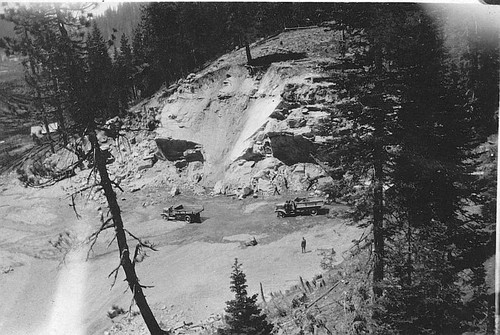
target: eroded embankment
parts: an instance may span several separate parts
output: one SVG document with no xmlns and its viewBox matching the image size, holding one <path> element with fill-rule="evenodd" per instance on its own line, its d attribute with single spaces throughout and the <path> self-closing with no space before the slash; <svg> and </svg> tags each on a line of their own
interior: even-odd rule
<svg viewBox="0 0 500 335">
<path fill-rule="evenodd" d="M 225 193 L 232 189 L 248 187 L 267 193 L 273 192 L 276 187 L 280 191 L 297 191 L 309 188 L 311 179 L 317 181 L 320 186 L 332 181 L 328 175 L 315 161 L 312 155 L 324 139 L 320 134 L 322 124 L 329 116 L 328 107 L 337 100 L 337 94 L 331 81 L 323 80 L 316 67 L 317 62 L 305 61 L 292 66 L 287 63 L 272 64 L 262 73 L 252 74 L 247 67 L 237 65 L 220 69 L 213 73 L 209 73 L 200 78 L 192 77 L 187 79 L 177 91 L 163 101 L 157 100 L 156 104 L 161 113 L 161 125 L 157 132 L 157 142 L 162 141 L 161 151 L 167 151 L 182 141 L 196 143 L 196 150 L 186 149 L 179 157 L 170 159 L 180 171 L 189 171 L 188 180 L 194 174 L 200 175 L 204 186 L 215 187 L 215 193 Z M 196 152 L 198 159 L 192 159 Z"/>
</svg>

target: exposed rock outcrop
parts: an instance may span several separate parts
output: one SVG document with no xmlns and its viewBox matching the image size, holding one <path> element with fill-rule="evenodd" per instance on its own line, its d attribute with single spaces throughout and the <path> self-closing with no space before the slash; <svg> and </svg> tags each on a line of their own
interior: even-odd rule
<svg viewBox="0 0 500 335">
<path fill-rule="evenodd" d="M 158 151 L 157 156 L 173 163 L 179 172 L 185 173 L 188 179 L 204 187 L 213 187 L 213 193 L 222 194 L 247 187 L 260 192 L 272 192 L 304 190 L 319 187 L 331 181 L 327 173 L 311 158 L 318 146 L 325 142 L 326 138 L 319 133 L 324 121 L 331 117 L 330 112 L 336 101 L 343 98 L 343 92 L 337 89 L 337 83 L 340 79 L 334 70 L 328 70 L 329 60 L 322 58 L 303 58 L 310 55 L 301 54 L 297 59 L 286 59 L 267 57 L 272 61 L 261 66 L 246 66 L 243 59 L 238 58 L 238 51 L 214 62 L 211 66 L 196 74 L 191 74 L 173 86 L 163 91 L 141 107 L 148 110 L 158 110 L 160 114 L 156 140 Z M 336 33 L 319 29 L 314 32 L 319 44 L 334 40 Z M 261 40 L 252 51 L 257 58 L 270 55 L 267 43 Z M 288 32 L 275 37 L 292 42 L 291 35 L 299 32 Z M 287 50 L 288 53 L 301 50 Z"/>
</svg>

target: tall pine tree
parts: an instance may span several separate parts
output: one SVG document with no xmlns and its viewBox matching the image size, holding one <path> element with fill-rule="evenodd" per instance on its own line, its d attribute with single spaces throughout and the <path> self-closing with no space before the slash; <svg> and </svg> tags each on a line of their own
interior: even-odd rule
<svg viewBox="0 0 500 335">
<path fill-rule="evenodd" d="M 466 80 L 475 69 L 463 70 L 443 48 L 444 42 L 440 27 L 422 9 L 412 5 L 378 5 L 348 7 L 346 13 L 340 13 L 337 28 L 345 30 L 349 51 L 343 62 L 344 67 L 342 85 L 344 96 L 333 109 L 331 127 L 332 142 L 325 149 L 332 165 L 341 169 L 352 183 L 351 199 L 358 219 L 366 217 L 373 227 L 373 276 L 374 292 L 380 299 L 374 314 L 380 333 L 455 333 L 475 327 L 487 313 L 482 263 L 491 254 L 492 234 L 483 218 L 472 210 L 478 188 L 472 173 L 476 168 L 472 150 L 480 143 L 482 130 L 477 125 L 478 117 L 471 110 L 480 108 L 481 119 L 493 116 L 492 108 L 484 109 L 476 94 L 471 94 L 477 82 Z M 470 290 L 477 299 L 467 300 L 462 297 Z M 498 75 L 493 72 L 485 80 L 489 82 Z M 485 54 L 477 57 L 488 60 Z"/>
<path fill-rule="evenodd" d="M 117 106 L 117 102 L 111 99 L 112 87 L 112 62 L 107 49 L 106 43 L 96 23 L 94 23 L 92 30 L 89 35 L 87 41 L 87 60 L 88 72 L 87 76 L 88 92 L 88 105 L 89 113 L 87 113 L 90 120 L 97 118 L 108 118 L 118 114 Z"/>
</svg>

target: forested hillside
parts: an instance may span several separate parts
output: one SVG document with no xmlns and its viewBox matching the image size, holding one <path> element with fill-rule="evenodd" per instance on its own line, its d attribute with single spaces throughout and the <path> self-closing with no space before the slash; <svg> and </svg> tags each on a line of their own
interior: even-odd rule
<svg viewBox="0 0 500 335">
<path fill-rule="evenodd" d="M 368 233 L 357 242 L 367 263 L 361 272 L 364 279 L 345 289 L 342 301 L 330 308 L 343 315 L 351 334 L 461 334 L 467 332 L 494 333 L 494 299 L 483 264 L 495 254 L 496 154 L 485 155 L 485 142 L 495 147 L 498 124 L 500 22 L 483 21 L 471 6 L 460 8 L 461 21 L 452 20 L 458 14 L 451 6 L 423 7 L 415 4 L 275 3 L 201 3 L 159 2 L 140 6 L 127 3 L 95 20 L 59 4 L 11 8 L 3 17 L 16 25 L 17 38 L 3 40 L 11 53 L 23 55 L 27 83 L 33 94 L 33 117 L 44 123 L 59 122 L 59 140 L 49 138 L 52 152 L 69 147 L 78 161 L 62 170 L 44 165 L 43 179 L 20 172 L 27 185 L 40 187 L 70 175 L 86 161 L 92 173 L 98 173 L 113 215 L 100 228 L 115 227 L 125 237 L 114 187 L 120 187 L 108 175 L 109 164 L 97 137 L 103 129 L 116 138 L 135 130 L 122 126 L 143 112 L 148 136 L 185 134 L 193 127 L 199 135 L 216 138 L 218 119 L 231 120 L 228 141 L 221 140 L 219 171 L 242 171 L 263 165 L 270 154 L 276 163 L 268 169 L 268 179 L 270 171 L 297 171 L 297 165 L 282 153 L 302 145 L 308 148 L 307 157 L 300 157 L 300 163 L 318 164 L 332 181 L 321 190 L 349 207 L 346 216 L 351 223 L 367 228 Z M 120 262 L 127 274 L 128 283 L 152 333 L 162 333 L 146 302 L 125 242 L 119 240 Z M 292 134 L 295 143 L 284 149 L 261 155 L 250 146 L 241 156 L 232 154 L 235 144 L 251 138 L 270 139 Z M 202 155 L 210 151 L 201 142 L 183 150 L 184 160 L 172 168 L 176 177 L 190 169 L 213 163 Z M 322 38 L 321 42 L 296 41 L 285 33 L 297 30 L 305 33 L 293 35 L 305 39 Z M 304 180 L 308 192 L 314 181 L 301 170 Z M 308 310 L 307 304 L 296 302 L 293 308 Z M 258 127 L 244 128 L 253 116 Z M 338 274 L 346 286 L 351 278 Z M 337 319 L 327 319 L 322 325 L 335 324 Z M 212 180 L 199 174 L 196 182 Z M 112 33 L 117 43 L 108 43 Z M 242 111 L 239 118 L 229 112 Z M 212 128 L 202 128 L 212 121 Z M 140 246 L 155 249 L 147 243 Z"/>
<path fill-rule="evenodd" d="M 120 38 L 123 33 L 125 35 L 130 39 L 133 35 L 141 19 L 142 8 L 147 6 L 147 3 L 141 2 L 124 2 L 122 3 L 118 3 L 116 7 L 111 7 L 105 10 L 102 14 L 94 16 L 94 19 L 102 33 L 105 40 L 113 43 L 113 46 L 120 47 Z"/>
</svg>

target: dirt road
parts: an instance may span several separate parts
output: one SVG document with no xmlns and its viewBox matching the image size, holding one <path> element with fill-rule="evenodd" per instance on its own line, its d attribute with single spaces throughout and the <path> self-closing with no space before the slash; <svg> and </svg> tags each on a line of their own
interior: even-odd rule
<svg viewBox="0 0 500 335">
<path fill-rule="evenodd" d="M 298 282 L 299 276 L 308 279 L 321 272 L 318 250 L 335 248 L 340 262 L 342 252 L 352 245 L 351 241 L 361 234 L 360 230 L 339 219 L 331 219 L 324 215 L 314 217 L 276 218 L 273 211 L 274 204 L 284 198 L 273 197 L 239 200 L 226 197 L 169 197 L 167 188 L 145 188 L 139 192 L 119 195 L 126 227 L 133 233 L 156 244 L 160 251 L 152 253 L 136 266 L 142 285 L 155 286 L 145 291 L 152 307 L 165 310 L 186 322 L 200 322 L 215 313 L 222 313 L 227 300 L 233 298 L 229 288 L 229 277 L 234 257 L 239 259 L 247 276 L 249 292 L 259 293 L 259 282 L 263 285 L 265 294 L 286 289 Z M 60 264 L 61 253 L 49 243 L 67 232 L 74 244 L 98 226 L 98 204 L 92 201 L 78 200 L 77 209 L 82 218 L 77 220 L 64 190 L 65 182 L 45 190 L 26 189 L 11 181 L 4 179 L 1 185 L 1 200 L 0 214 L 4 218 L 0 230 L 1 271 L 0 276 L 2 306 L 0 308 L 0 334 L 66 334 L 69 329 L 75 334 L 101 334 L 113 324 L 105 314 L 113 303 L 127 310 L 131 297 L 120 271 L 115 287 L 111 288 L 112 279 L 106 277 L 118 264 L 118 256 L 114 242 L 107 248 L 112 239 L 111 231 L 103 234 L 87 262 L 83 262 L 88 248 L 88 244 L 70 253 L 65 264 Z M 162 208 L 175 203 L 203 204 L 205 210 L 202 214 L 202 224 L 195 224 L 162 220 L 159 215 Z M 301 237 L 307 238 L 309 252 L 302 254 L 300 248 Z M 255 236 L 259 244 L 253 247 L 245 247 L 243 243 Z M 163 319 L 164 323 L 170 326 L 171 319 Z M 130 247 L 136 247 L 130 239 Z"/>
</svg>

